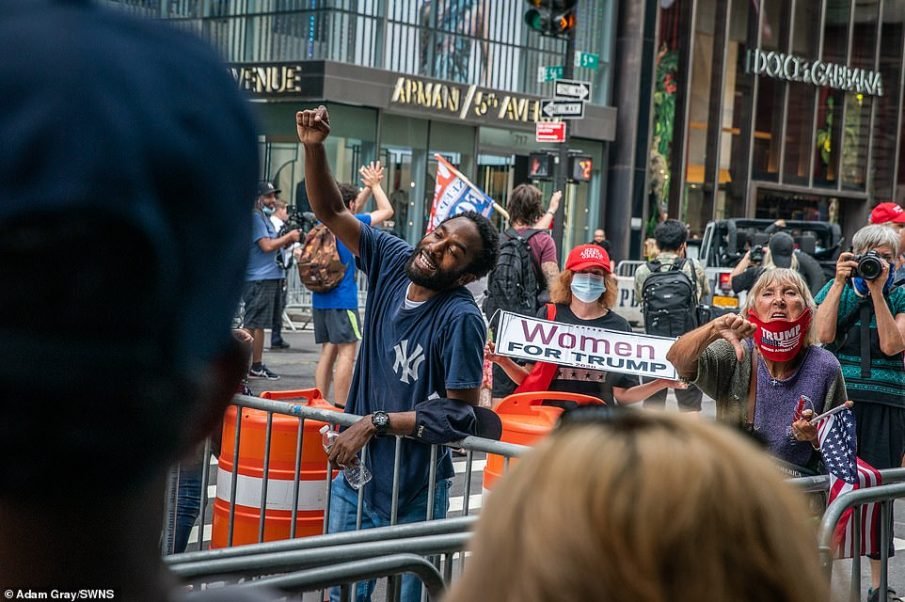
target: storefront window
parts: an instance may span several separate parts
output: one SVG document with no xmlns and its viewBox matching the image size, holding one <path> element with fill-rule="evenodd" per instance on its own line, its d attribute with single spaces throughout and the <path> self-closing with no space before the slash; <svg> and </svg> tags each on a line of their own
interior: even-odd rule
<svg viewBox="0 0 905 602">
<path fill-rule="evenodd" d="M 687 155 L 686 182 L 687 186 L 678 218 L 687 221 L 700 215 L 702 200 L 700 189 L 709 173 L 705 175 L 707 160 L 707 144 L 710 108 L 710 93 L 714 56 L 714 40 L 715 2 L 698 2 L 696 8 L 695 30 L 691 80 L 688 129 L 687 134 Z"/>
<path fill-rule="evenodd" d="M 843 188 L 854 190 L 865 190 L 868 155 L 868 147 L 870 143 L 870 122 L 873 103 L 873 97 L 858 93 L 850 92 L 845 95 L 845 122 L 843 128 L 842 141 L 841 171 Z M 853 24 L 852 41 L 852 49 L 850 66 L 870 70 L 874 69 L 877 34 L 877 22 L 879 14 L 879 3 L 858 8 L 857 21 Z"/>
<path fill-rule="evenodd" d="M 902 73 L 903 15 L 905 15 L 905 0 L 888 0 L 884 3 L 883 22 L 881 32 L 879 69 L 884 85 L 884 95 L 875 100 L 876 115 L 874 122 L 872 160 L 874 172 L 872 180 L 874 185 L 873 195 L 878 200 L 893 200 L 895 160 L 897 135 L 896 125 L 900 106 L 900 87 L 899 83 Z"/>
<path fill-rule="evenodd" d="M 809 173 L 813 139 L 812 135 L 816 87 L 803 83 L 789 83 L 788 88 L 788 108 L 786 117 L 785 150 L 783 181 L 790 184 L 805 185 L 809 184 Z M 819 50 L 818 29 L 813 25 L 819 22 L 820 14 L 820 3 L 800 0 L 795 5 L 792 40 L 793 54 L 809 59 L 816 57 Z"/>
<path fill-rule="evenodd" d="M 845 102 L 844 92 L 827 88 L 821 88 L 818 94 L 817 127 L 815 134 L 814 185 L 820 187 L 836 187 L 838 181 L 843 129 L 843 110 Z M 847 55 L 851 0 L 827 0 L 825 9 L 824 38 L 822 59 L 824 63 L 846 64 Z"/>
<path fill-rule="evenodd" d="M 393 230 L 396 234 L 410 242 L 418 240 L 423 232 L 425 181 L 427 166 L 428 132 L 429 122 L 424 120 L 384 114 L 381 125 L 381 156 L 386 166 L 387 190 L 395 210 Z"/>
<path fill-rule="evenodd" d="M 758 180 L 778 181 L 784 97 L 787 84 L 777 79 L 761 77 L 759 81 L 755 114 L 754 148 L 753 163 L 753 177 Z M 789 22 L 788 13 L 790 4 L 781 0 L 767 0 L 762 3 L 763 11 L 761 17 L 762 22 L 760 48 L 765 51 L 787 51 L 789 36 L 788 28 Z"/>
</svg>

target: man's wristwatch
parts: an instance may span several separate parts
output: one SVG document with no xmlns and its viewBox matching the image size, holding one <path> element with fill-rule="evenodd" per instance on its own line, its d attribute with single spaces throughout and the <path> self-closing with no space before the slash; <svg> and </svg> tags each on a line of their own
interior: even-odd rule
<svg viewBox="0 0 905 602">
<path fill-rule="evenodd" d="M 377 436 L 382 436 L 387 433 L 389 426 L 389 416 L 387 412 L 379 410 L 372 413 L 371 420 L 375 428 Z"/>
</svg>

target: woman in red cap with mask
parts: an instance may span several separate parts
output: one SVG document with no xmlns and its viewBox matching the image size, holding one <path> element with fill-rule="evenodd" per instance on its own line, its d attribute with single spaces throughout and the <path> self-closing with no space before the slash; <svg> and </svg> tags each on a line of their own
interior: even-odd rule
<svg viewBox="0 0 905 602">
<path fill-rule="evenodd" d="M 584 244 L 574 248 L 569 254 L 564 269 L 551 287 L 551 302 L 540 309 L 536 317 L 562 323 L 595 327 L 616 331 L 631 332 L 631 327 L 625 319 L 611 311 L 617 300 L 618 284 L 611 272 L 610 258 L 603 248 L 595 244 Z M 659 379 L 641 385 L 637 376 L 600 370 L 581 369 L 544 362 L 538 362 L 521 366 L 508 357 L 495 354 L 492 341 L 487 347 L 486 356 L 501 367 L 517 385 L 516 393 L 535 391 L 560 391 L 585 394 L 600 398 L 606 403 L 630 404 L 642 401 L 652 394 L 669 386 L 675 386 L 676 382 Z"/>
<path fill-rule="evenodd" d="M 840 364 L 830 352 L 814 345 L 817 341 L 816 330 L 810 326 L 816 310 L 815 302 L 802 276 L 791 269 L 775 268 L 765 271 L 752 287 L 741 315 L 726 314 L 680 337 L 666 356 L 683 379 L 692 382 L 716 400 L 718 420 L 741 427 L 757 436 L 777 458 L 806 470 L 814 470 L 819 462 L 816 427 L 809 424 L 808 417 L 845 403 L 847 395 Z"/>
</svg>

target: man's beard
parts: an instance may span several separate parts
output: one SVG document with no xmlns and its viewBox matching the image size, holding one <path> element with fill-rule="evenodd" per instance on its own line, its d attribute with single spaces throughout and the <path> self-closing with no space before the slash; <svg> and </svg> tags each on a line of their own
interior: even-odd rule
<svg viewBox="0 0 905 602">
<path fill-rule="evenodd" d="M 415 284 L 438 292 L 447 290 L 456 286 L 456 281 L 465 273 L 465 269 L 452 272 L 444 272 L 439 269 L 431 275 L 427 276 L 419 272 L 414 265 L 415 259 L 421 251 L 416 248 L 412 253 L 405 265 L 405 272 L 408 278 Z"/>
</svg>

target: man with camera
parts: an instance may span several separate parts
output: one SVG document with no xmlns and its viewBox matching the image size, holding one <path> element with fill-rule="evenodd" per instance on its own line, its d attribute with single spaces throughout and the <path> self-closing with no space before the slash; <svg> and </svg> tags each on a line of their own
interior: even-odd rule
<svg viewBox="0 0 905 602">
<path fill-rule="evenodd" d="M 815 259 L 805 253 L 795 250 L 793 237 L 786 232 L 778 231 L 772 235 L 766 248 L 762 245 L 755 245 L 749 249 L 732 271 L 732 289 L 736 294 L 750 290 L 763 271 L 774 267 L 794 269 L 803 276 L 812 294 L 816 294 L 824 284 L 825 277 L 819 264 Z M 771 228 L 775 228 L 775 223 Z"/>
<path fill-rule="evenodd" d="M 252 364 L 248 374 L 250 378 L 276 380 L 281 378 L 262 363 L 264 343 L 264 329 L 273 327 L 274 314 L 282 314 L 282 282 L 285 276 L 277 261 L 277 257 L 282 249 L 300 240 L 300 230 L 293 230 L 279 237 L 269 217 L 273 214 L 278 190 L 269 182 L 262 182 L 259 186 L 252 221 L 252 235 L 248 267 L 246 271 L 246 285 L 243 294 L 244 307 L 243 327 L 251 333 L 254 340 Z"/>
<path fill-rule="evenodd" d="M 836 355 L 841 365 L 850 399 L 855 400 L 854 411 L 857 423 L 858 455 L 877 469 L 900 467 L 905 449 L 905 366 L 902 361 L 905 348 L 905 290 L 892 287 L 894 263 L 899 254 L 899 237 L 896 231 L 886 226 L 870 225 L 860 229 L 853 237 L 853 253 L 842 253 L 837 261 L 835 278 L 824 286 L 816 297 L 818 308 L 814 322 L 820 342 Z M 874 589 L 879 586 L 879 560 L 872 559 L 872 576 Z M 894 552 L 890 541 L 890 555 Z"/>
</svg>

